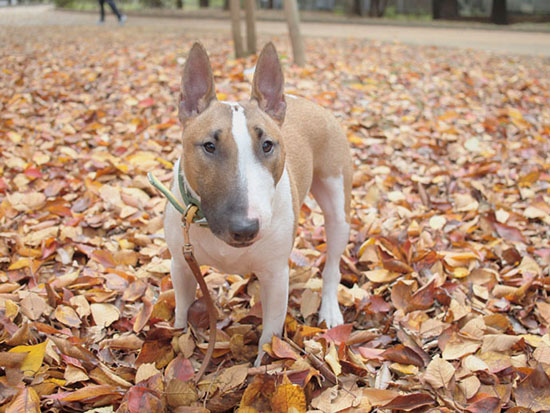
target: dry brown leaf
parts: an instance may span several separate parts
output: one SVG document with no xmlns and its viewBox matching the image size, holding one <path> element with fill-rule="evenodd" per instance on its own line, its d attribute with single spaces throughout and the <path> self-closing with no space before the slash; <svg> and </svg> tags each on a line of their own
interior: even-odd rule
<svg viewBox="0 0 550 413">
<path fill-rule="evenodd" d="M 6 408 L 5 413 L 19 413 L 23 412 L 28 413 L 38 413 L 41 411 L 40 406 L 40 399 L 38 395 L 35 390 L 31 387 L 24 387 L 17 395 L 13 400 Z"/>
<path fill-rule="evenodd" d="M 519 406 L 526 407 L 534 411 L 548 410 L 550 403 L 550 380 L 540 363 L 536 368 L 532 370 L 526 378 L 518 384 L 517 390 L 515 392 L 516 402 Z"/>
<path fill-rule="evenodd" d="M 430 384 L 433 388 L 437 389 L 442 387 L 446 388 L 449 384 L 455 373 L 455 369 L 452 364 L 438 356 L 436 356 L 428 365 L 425 373 L 423 377 L 423 380 Z"/>
<path fill-rule="evenodd" d="M 114 322 L 119 319 L 120 315 L 118 308 L 111 304 L 99 303 L 94 303 L 90 305 L 92 316 L 96 325 L 102 327 L 108 327 Z"/>
</svg>

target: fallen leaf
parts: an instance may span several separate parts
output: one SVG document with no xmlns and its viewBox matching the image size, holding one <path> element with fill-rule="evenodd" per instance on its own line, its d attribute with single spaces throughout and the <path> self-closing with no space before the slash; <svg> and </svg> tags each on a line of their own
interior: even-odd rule
<svg viewBox="0 0 550 413">
<path fill-rule="evenodd" d="M 94 303 L 90 305 L 92 316 L 96 325 L 102 327 L 107 327 L 111 325 L 114 321 L 118 320 L 120 316 L 120 312 L 117 307 L 111 304 L 99 303 Z"/>
<path fill-rule="evenodd" d="M 550 403 L 550 380 L 540 363 L 537 367 L 532 370 L 525 379 L 520 382 L 515 392 L 516 402 L 518 406 L 525 407 L 537 412 L 543 410 L 548 410 Z"/>
<path fill-rule="evenodd" d="M 19 413 L 23 412 L 27 413 L 31 413 L 35 412 L 38 413 L 41 411 L 40 406 L 40 399 L 38 395 L 35 390 L 31 387 L 24 387 L 16 396 L 10 404 L 6 408 L 5 413 Z"/>
<path fill-rule="evenodd" d="M 44 359 L 45 351 L 46 353 L 47 340 L 39 344 L 33 345 L 25 345 L 17 346 L 9 350 L 9 352 L 20 353 L 27 353 L 27 355 L 23 361 L 20 367 L 25 376 L 34 376 L 38 371 L 42 365 Z"/>
<path fill-rule="evenodd" d="M 292 384 L 288 378 L 284 375 L 282 384 L 277 387 L 271 401 L 271 405 L 273 413 L 286 413 L 290 412 L 301 413 L 306 413 L 306 398 L 303 389 L 296 385 Z"/>
<path fill-rule="evenodd" d="M 437 389 L 442 387 L 446 388 L 449 384 L 455 373 L 455 369 L 452 364 L 438 356 L 436 356 L 428 365 L 425 373 L 423 377 L 423 380 L 430 384 L 433 388 Z"/>
<path fill-rule="evenodd" d="M 78 315 L 73 308 L 68 306 L 60 305 L 55 308 L 55 316 L 57 320 L 66 325 L 70 327 L 78 328 L 81 323 L 80 319 Z"/>
</svg>

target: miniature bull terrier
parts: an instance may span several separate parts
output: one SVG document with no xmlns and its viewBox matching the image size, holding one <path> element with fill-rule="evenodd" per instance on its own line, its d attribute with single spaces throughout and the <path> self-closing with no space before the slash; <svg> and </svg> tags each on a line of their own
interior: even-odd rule
<svg viewBox="0 0 550 413">
<path fill-rule="evenodd" d="M 256 365 L 261 363 L 263 344 L 270 342 L 273 335 L 281 335 L 287 311 L 289 283 L 289 258 L 294 242 L 301 205 L 310 190 L 324 213 L 327 247 L 326 260 L 323 272 L 322 302 L 318 322 L 324 321 L 329 328 L 344 323 L 337 299 L 337 292 L 340 276 L 339 261 L 349 239 L 350 192 L 352 183 L 352 161 L 346 137 L 334 116 L 326 110 L 302 98 L 283 94 L 284 78 L 275 47 L 271 42 L 263 48 L 257 62 L 249 101 L 227 102 L 217 100 L 212 70 L 207 53 L 201 44 L 195 42 L 184 65 L 179 105 L 179 117 L 183 127 L 183 154 L 175 164 L 172 192 L 184 204 L 182 190 L 197 200 L 209 227 L 191 225 L 190 236 L 198 262 L 232 274 L 255 273 L 260 283 L 263 325 Z M 180 213 L 168 202 L 164 220 L 165 238 L 171 254 L 171 277 L 175 292 L 175 328 L 186 328 L 188 309 L 196 297 L 196 281 L 182 254 L 183 239 Z"/>
</svg>

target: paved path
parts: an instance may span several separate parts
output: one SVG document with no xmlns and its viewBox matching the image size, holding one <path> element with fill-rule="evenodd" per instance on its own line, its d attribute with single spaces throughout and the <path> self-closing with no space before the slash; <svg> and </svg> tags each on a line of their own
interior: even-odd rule
<svg viewBox="0 0 550 413">
<path fill-rule="evenodd" d="M 467 48 L 501 53 L 531 55 L 550 56 L 550 33 L 454 28 L 426 27 L 416 27 L 381 25 L 303 22 L 301 26 L 302 33 L 306 36 L 317 37 L 325 36 L 376 40 L 388 42 L 399 42 L 407 44 Z M 12 8 L 0 8 L 0 26 L 20 26 L 29 25 L 38 26 L 77 25 L 90 26 L 96 23 L 98 15 L 93 13 L 57 11 L 51 6 L 24 6 Z M 181 18 L 176 19 L 152 17 L 129 17 L 127 26 L 160 26 L 166 30 L 180 30 L 198 32 L 230 32 L 230 21 L 215 19 L 203 19 Z M 257 30 L 260 35 L 284 35 L 288 31 L 284 22 L 258 21 Z M 111 13 L 107 15 L 108 26 L 115 24 Z"/>
</svg>

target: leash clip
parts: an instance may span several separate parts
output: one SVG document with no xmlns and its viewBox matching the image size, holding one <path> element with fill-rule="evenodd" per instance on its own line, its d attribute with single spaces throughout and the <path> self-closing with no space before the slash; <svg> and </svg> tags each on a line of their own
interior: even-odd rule
<svg viewBox="0 0 550 413">
<path fill-rule="evenodd" d="M 198 210 L 197 206 L 192 204 L 188 204 L 185 209 L 184 213 L 182 215 L 182 221 L 184 240 L 184 244 L 182 248 L 183 253 L 185 257 L 189 257 L 193 255 L 193 247 L 190 241 L 189 230 L 194 218 Z"/>
</svg>

